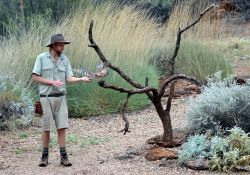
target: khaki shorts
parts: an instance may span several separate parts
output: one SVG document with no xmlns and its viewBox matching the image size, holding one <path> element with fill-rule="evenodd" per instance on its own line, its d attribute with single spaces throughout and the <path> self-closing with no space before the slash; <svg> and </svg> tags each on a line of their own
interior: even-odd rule
<svg viewBox="0 0 250 175">
<path fill-rule="evenodd" d="M 68 108 L 67 103 L 66 96 L 62 96 L 60 97 L 40 97 L 40 101 L 42 106 L 43 111 L 42 122 L 42 127 L 43 131 L 50 131 L 54 129 L 56 125 L 57 130 L 58 129 L 67 128 L 69 127 L 68 118 Z"/>
</svg>

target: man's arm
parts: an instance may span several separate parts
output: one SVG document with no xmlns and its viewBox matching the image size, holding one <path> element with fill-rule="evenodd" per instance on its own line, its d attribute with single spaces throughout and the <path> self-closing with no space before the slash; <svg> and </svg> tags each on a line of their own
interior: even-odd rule
<svg viewBox="0 0 250 175">
<path fill-rule="evenodd" d="M 63 82 L 59 80 L 54 81 L 50 80 L 48 80 L 39 75 L 38 75 L 34 73 L 32 75 L 32 80 L 42 84 L 53 86 L 58 87 L 63 85 Z"/>
<path fill-rule="evenodd" d="M 82 81 L 87 82 L 91 82 L 91 79 L 87 77 L 85 77 L 79 78 L 75 77 L 71 76 L 73 77 L 68 77 L 67 80 L 67 82 L 72 83 L 74 83 Z"/>
</svg>

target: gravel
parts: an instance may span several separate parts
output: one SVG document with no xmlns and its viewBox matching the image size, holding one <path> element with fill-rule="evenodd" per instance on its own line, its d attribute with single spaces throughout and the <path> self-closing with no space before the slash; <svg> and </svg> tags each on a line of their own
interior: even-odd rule
<svg viewBox="0 0 250 175">
<path fill-rule="evenodd" d="M 56 142 L 57 137 L 54 131 L 51 137 L 54 143 L 50 149 L 49 158 L 49 165 L 44 168 L 37 166 L 41 153 L 41 141 L 40 137 L 41 131 L 39 127 L 32 127 L 27 130 L 16 132 L 0 132 L 0 174 L 34 174 L 38 175 L 55 174 L 67 174 L 74 175 L 78 174 L 99 175 L 135 175 L 139 174 L 150 175 L 172 175 L 181 174 L 185 175 L 216 174 L 223 174 L 205 171 L 196 171 L 181 167 L 177 164 L 177 160 L 163 161 L 147 161 L 144 157 L 145 150 L 149 145 L 144 144 L 148 139 L 163 132 L 160 120 L 152 106 L 139 112 L 135 112 L 127 114 L 130 124 L 131 133 L 124 135 L 118 130 L 123 129 L 123 122 L 119 114 L 94 117 L 86 119 L 70 119 L 70 127 L 68 130 L 68 138 L 67 147 L 69 158 L 74 165 L 71 167 L 61 167 L 59 164 L 59 151 Z M 184 128 L 186 125 L 185 111 L 186 113 L 186 100 L 182 98 L 173 101 L 172 112 L 172 123 L 174 128 Z M 26 133 L 28 137 L 21 137 L 21 133 Z"/>
</svg>

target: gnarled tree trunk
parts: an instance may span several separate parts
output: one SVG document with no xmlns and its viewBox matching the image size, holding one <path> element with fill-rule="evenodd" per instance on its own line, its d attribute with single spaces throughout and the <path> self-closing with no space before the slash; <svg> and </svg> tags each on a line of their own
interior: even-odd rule
<svg viewBox="0 0 250 175">
<path fill-rule="evenodd" d="M 100 60 L 108 67 L 113 70 L 117 73 L 132 86 L 136 89 L 129 89 L 106 83 L 105 81 L 100 81 L 99 84 L 101 87 L 111 89 L 118 91 L 122 93 L 126 93 L 128 94 L 126 102 L 124 104 L 123 114 L 122 116 L 125 123 L 125 127 L 123 130 L 125 135 L 128 130 L 129 124 L 127 119 L 125 115 L 125 109 L 127 106 L 128 98 L 135 94 L 146 94 L 153 103 L 162 123 L 164 132 L 158 143 L 163 143 L 164 146 L 169 147 L 173 147 L 179 145 L 179 143 L 176 143 L 173 139 L 173 132 L 170 115 L 171 108 L 172 98 L 174 91 L 175 81 L 180 79 L 189 81 L 195 83 L 199 85 L 200 83 L 194 77 L 190 77 L 185 75 L 175 75 L 174 66 L 176 57 L 179 51 L 182 33 L 189 29 L 200 21 L 200 20 L 208 11 L 212 9 L 216 5 L 212 5 L 204 10 L 196 20 L 192 23 L 183 29 L 179 29 L 177 34 L 176 45 L 173 56 L 170 59 L 168 63 L 170 68 L 169 76 L 158 89 L 155 88 L 148 85 L 148 77 L 145 81 L 145 86 L 136 81 L 131 78 L 126 74 L 118 67 L 109 62 L 104 55 L 98 45 L 94 41 L 92 32 L 93 26 L 93 20 L 90 24 L 89 31 L 89 39 L 90 43 L 89 47 L 93 48 L 99 56 Z M 167 103 L 166 107 L 164 110 L 161 99 L 164 95 L 165 89 L 170 87 L 170 94 Z"/>
<path fill-rule="evenodd" d="M 170 115 L 168 111 L 164 110 L 164 109 L 161 103 L 161 100 L 157 101 L 153 103 L 157 112 L 157 113 L 159 116 L 161 120 L 163 126 L 163 130 L 162 141 L 165 142 L 171 143 L 173 139 L 173 133 L 171 121 Z"/>
</svg>

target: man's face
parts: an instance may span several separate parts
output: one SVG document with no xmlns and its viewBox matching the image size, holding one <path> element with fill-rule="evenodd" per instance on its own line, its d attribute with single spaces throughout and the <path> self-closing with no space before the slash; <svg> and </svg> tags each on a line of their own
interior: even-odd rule
<svg viewBox="0 0 250 175">
<path fill-rule="evenodd" d="M 65 43 L 56 43 L 53 45 L 53 49 L 58 53 L 58 55 L 62 54 L 62 53 L 64 49 Z"/>
</svg>

